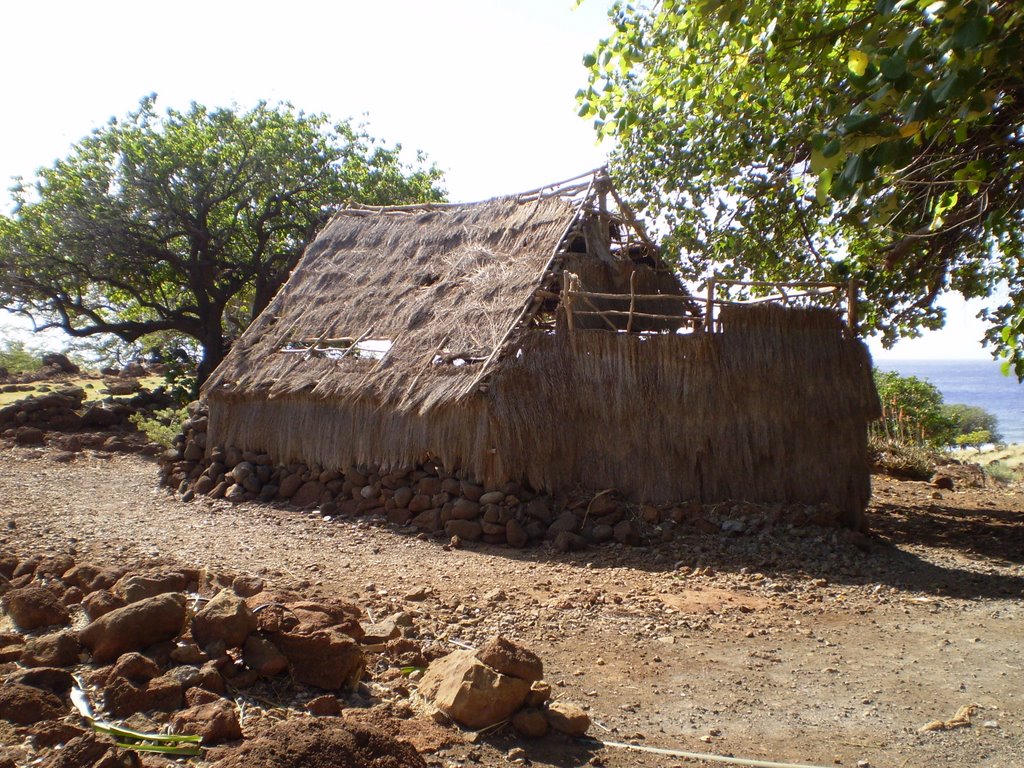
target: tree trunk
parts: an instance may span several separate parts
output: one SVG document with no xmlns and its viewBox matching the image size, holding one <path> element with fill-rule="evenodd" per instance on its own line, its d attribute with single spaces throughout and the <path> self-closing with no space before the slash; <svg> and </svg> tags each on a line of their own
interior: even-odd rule
<svg viewBox="0 0 1024 768">
<path fill-rule="evenodd" d="M 253 322 L 272 300 L 281 284 L 281 280 L 268 280 L 261 276 L 257 276 L 254 287 L 253 301 L 250 310 L 250 314 L 249 323 Z"/>
<path fill-rule="evenodd" d="M 200 389 L 225 356 L 226 348 L 222 330 L 222 312 L 211 311 L 205 325 L 203 336 L 200 340 L 203 350 L 203 356 L 197 368 L 196 396 Z"/>
</svg>

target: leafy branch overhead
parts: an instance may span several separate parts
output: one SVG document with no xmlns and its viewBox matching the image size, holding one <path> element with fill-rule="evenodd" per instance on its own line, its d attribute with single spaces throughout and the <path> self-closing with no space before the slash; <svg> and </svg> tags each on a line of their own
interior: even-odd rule
<svg viewBox="0 0 1024 768">
<path fill-rule="evenodd" d="M 40 171 L 33 183 L 18 181 L 13 190 L 15 209 L 11 217 L 0 217 L 0 306 L 32 318 L 39 328 L 57 327 L 78 338 L 106 332 L 130 342 L 156 332 L 173 331 L 193 338 L 202 346 L 201 381 L 223 357 L 227 339 L 241 331 L 268 303 L 305 248 L 336 208 L 350 201 L 377 205 L 442 199 L 439 170 L 432 166 L 409 167 L 400 160 L 400 147 L 388 148 L 348 122 L 334 124 L 326 114 L 307 114 L 286 105 L 259 104 L 251 110 L 211 109 L 194 103 L 187 111 L 156 112 L 155 97 L 147 97 L 124 120 L 114 119 L 77 143 L 67 157 Z"/>
<path fill-rule="evenodd" d="M 612 31 L 584 60 L 591 82 L 578 93 L 579 114 L 592 119 L 599 134 L 617 138 L 616 175 L 672 229 L 667 244 L 691 279 L 713 268 L 734 277 L 856 279 L 864 281 L 869 302 L 863 319 L 889 341 L 942 325 L 944 317 L 935 300 L 948 290 L 970 297 L 990 297 L 988 341 L 1024 377 L 1024 7 L 1018 2 L 794 0 L 790 2 L 661 0 L 650 6 L 617 2 L 610 12 Z"/>
</svg>

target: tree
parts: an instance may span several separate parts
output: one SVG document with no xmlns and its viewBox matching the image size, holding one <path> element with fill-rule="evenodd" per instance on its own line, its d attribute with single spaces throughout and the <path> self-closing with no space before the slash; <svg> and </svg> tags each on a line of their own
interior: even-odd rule
<svg viewBox="0 0 1024 768">
<path fill-rule="evenodd" d="M 943 409 L 943 397 L 939 390 L 929 382 L 912 376 L 904 377 L 895 372 L 880 371 L 876 369 L 874 373 L 875 384 L 882 404 L 882 417 L 871 427 L 874 435 L 903 443 L 939 447 L 953 443 L 957 432 L 956 424 Z"/>
<path fill-rule="evenodd" d="M 902 443 L 934 447 L 957 446 L 977 446 L 1002 440 L 996 416 L 981 407 L 963 404 L 945 404 L 940 390 L 928 381 L 912 376 L 902 376 L 896 372 L 875 369 L 873 373 L 882 408 L 882 416 L 872 427 L 872 435 Z"/>
<path fill-rule="evenodd" d="M 960 437 L 984 432 L 989 438 L 980 442 L 984 443 L 990 442 L 997 443 L 1002 441 L 1003 437 L 998 428 L 998 421 L 996 416 L 982 407 L 964 404 L 947 404 L 942 407 L 943 416 L 952 422 L 955 426 L 957 437 L 957 443 L 961 442 Z"/>
<path fill-rule="evenodd" d="M 9 339 L 0 344 L 0 378 L 5 378 L 8 373 L 20 373 L 38 370 L 42 364 L 42 353 L 37 350 L 30 349 L 23 341 Z"/>
<path fill-rule="evenodd" d="M 584 60 L 591 82 L 578 93 L 580 115 L 593 118 L 599 134 L 619 140 L 612 168 L 620 183 L 670 228 L 665 244 L 687 278 L 700 279 L 713 269 L 726 276 L 783 279 L 861 280 L 869 300 L 860 310 L 865 325 L 889 342 L 943 325 L 944 316 L 935 299 L 948 290 L 973 299 L 1006 290 L 1008 299 L 984 312 L 991 325 L 985 340 L 1024 379 L 1024 4 L 1010 0 L 789 0 L 659 0 L 651 6 L 616 2 L 609 13 L 614 29 Z"/>
<path fill-rule="evenodd" d="M 67 158 L 39 171 L 33 184 L 18 181 L 13 191 L 15 206 L 13 216 L 0 217 L 0 307 L 31 317 L 37 328 L 60 328 L 75 338 L 110 333 L 129 343 L 156 332 L 174 331 L 196 339 L 204 351 L 198 372 L 200 384 L 226 354 L 226 337 L 242 330 L 268 303 L 305 248 L 337 206 L 352 202 L 376 205 L 439 200 L 443 196 L 437 167 L 408 166 L 400 160 L 400 147 L 388 148 L 348 122 L 333 124 L 326 114 L 307 114 L 285 104 L 272 107 L 263 102 L 248 111 L 192 105 L 187 111 L 169 110 L 161 117 L 151 95 L 123 120 L 114 119 L 76 144 Z"/>
<path fill-rule="evenodd" d="M 955 439 L 955 443 L 959 448 L 965 448 L 975 447 L 980 453 L 983 446 L 997 441 L 995 437 L 987 430 L 978 430 L 957 435 Z"/>
</svg>

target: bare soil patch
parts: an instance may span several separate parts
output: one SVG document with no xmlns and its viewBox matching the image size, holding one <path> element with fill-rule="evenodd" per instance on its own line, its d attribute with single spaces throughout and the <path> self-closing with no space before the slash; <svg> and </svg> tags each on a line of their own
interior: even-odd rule
<svg viewBox="0 0 1024 768">
<path fill-rule="evenodd" d="M 401 610 L 411 617 L 419 639 L 455 648 L 504 633 L 540 654 L 556 697 L 586 706 L 594 723 L 589 734 L 600 741 L 827 766 L 1024 765 L 1024 701 L 1021 694 L 1024 578 L 1024 494 L 1019 487 L 937 490 L 926 484 L 876 477 L 870 537 L 852 539 L 831 529 L 808 527 L 732 536 L 696 532 L 664 545 L 637 549 L 614 543 L 564 555 L 543 547 L 518 550 L 470 544 L 451 550 L 442 539 L 401 536 L 380 518 L 336 519 L 284 507 L 204 499 L 181 504 L 156 484 L 156 465 L 142 457 L 83 451 L 71 462 L 56 463 L 46 448 L 0 450 L 0 548 L 21 556 L 68 553 L 79 561 L 130 569 L 158 562 L 262 577 L 275 587 L 357 603 L 372 620 Z M 705 764 L 552 735 L 529 743 L 506 730 L 475 739 L 418 719 L 399 707 L 394 718 L 432 766 L 505 765 L 518 747 L 538 766 L 600 765 L 625 768 Z M 395 669 L 381 657 L 364 686 L 344 703 L 358 711 L 395 696 Z M 931 721 L 949 719 L 968 704 L 976 705 L 970 726 L 920 732 Z M 6 727 L 0 733 L 5 742 L 19 737 Z"/>
</svg>

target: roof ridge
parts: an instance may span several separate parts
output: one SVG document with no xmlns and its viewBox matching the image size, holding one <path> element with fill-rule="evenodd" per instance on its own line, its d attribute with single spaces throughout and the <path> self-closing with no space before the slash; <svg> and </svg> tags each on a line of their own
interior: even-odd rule
<svg viewBox="0 0 1024 768">
<path fill-rule="evenodd" d="M 497 196 L 483 200 L 468 202 L 429 202 L 382 206 L 375 206 L 358 203 L 352 203 L 336 212 L 334 216 L 345 215 L 362 215 L 400 213 L 413 213 L 472 207 L 490 203 L 507 201 L 522 204 L 549 197 L 560 197 L 573 198 L 591 188 L 593 179 L 608 178 L 608 167 L 605 165 L 567 179 L 550 183 L 540 187 L 522 192 Z"/>
</svg>

